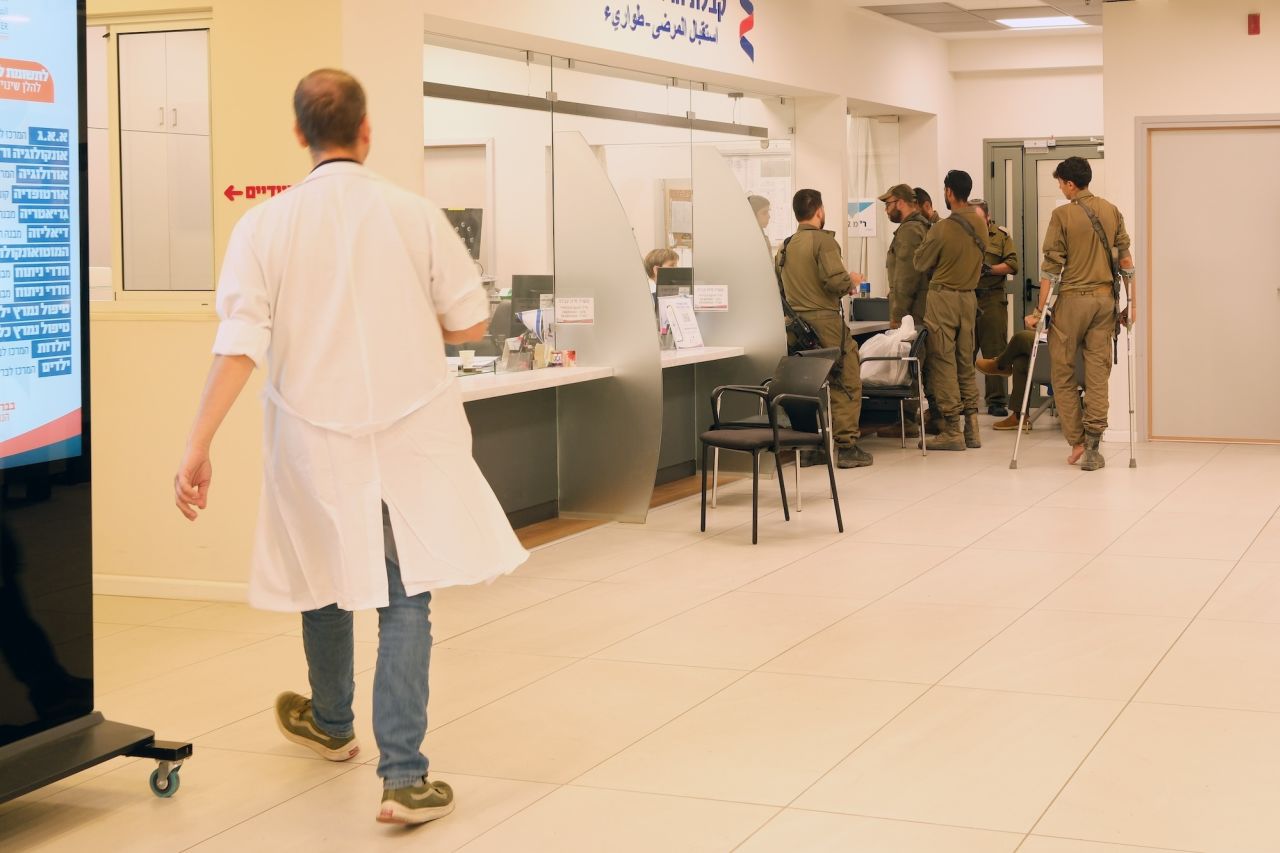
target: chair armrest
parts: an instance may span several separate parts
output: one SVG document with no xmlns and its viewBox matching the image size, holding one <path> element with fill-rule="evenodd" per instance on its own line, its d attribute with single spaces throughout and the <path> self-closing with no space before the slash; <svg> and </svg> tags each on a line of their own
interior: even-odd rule
<svg viewBox="0 0 1280 853">
<path fill-rule="evenodd" d="M 733 393 L 749 395 L 764 401 L 768 399 L 768 392 L 766 388 L 758 386 L 727 385 L 717 387 L 712 391 L 711 402 L 713 417 L 713 428 L 720 428 L 719 414 L 721 397 L 727 393 Z"/>
<path fill-rule="evenodd" d="M 813 396 L 785 393 L 774 396 L 769 402 L 769 418 L 771 427 L 774 433 L 774 442 L 776 447 L 779 439 L 778 412 L 783 403 L 798 403 L 809 404 L 819 412 L 819 424 L 824 423 L 821 415 L 825 412 L 826 404 L 822 398 Z"/>
</svg>

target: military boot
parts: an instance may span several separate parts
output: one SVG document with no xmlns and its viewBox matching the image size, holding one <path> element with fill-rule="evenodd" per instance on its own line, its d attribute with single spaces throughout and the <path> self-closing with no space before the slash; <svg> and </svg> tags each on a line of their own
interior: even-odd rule
<svg viewBox="0 0 1280 853">
<path fill-rule="evenodd" d="M 977 449 L 982 447 L 980 435 L 978 416 L 976 412 L 968 412 L 963 417 L 963 431 L 966 447 L 970 449 Z"/>
<path fill-rule="evenodd" d="M 963 418 L 958 416 L 944 421 L 942 430 L 938 437 L 928 441 L 927 448 L 931 450 L 950 451 L 962 451 L 966 449 L 966 441 L 962 424 Z"/>
<path fill-rule="evenodd" d="M 1085 449 L 1081 461 L 1081 469 L 1085 471 L 1094 471 L 1105 467 L 1105 458 L 1099 450 L 1101 435 L 1086 432 L 1084 441 Z"/>
</svg>

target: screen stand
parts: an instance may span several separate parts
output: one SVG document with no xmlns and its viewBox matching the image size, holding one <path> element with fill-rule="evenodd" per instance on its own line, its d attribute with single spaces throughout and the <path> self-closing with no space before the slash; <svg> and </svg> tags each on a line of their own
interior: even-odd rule
<svg viewBox="0 0 1280 853">
<path fill-rule="evenodd" d="M 107 720 L 97 711 L 85 716 L 0 748 L 0 803 L 23 795 L 117 757 L 137 757 L 155 760 L 159 763 L 150 780 L 152 792 L 161 797 L 171 797 L 178 787 L 178 772 L 184 760 L 192 756 L 193 748 L 189 743 L 157 741 L 152 731 Z"/>
</svg>

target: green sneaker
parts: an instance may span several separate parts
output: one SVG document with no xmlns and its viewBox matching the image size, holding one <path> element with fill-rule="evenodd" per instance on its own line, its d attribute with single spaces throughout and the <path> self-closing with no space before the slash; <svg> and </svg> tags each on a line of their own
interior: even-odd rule
<svg viewBox="0 0 1280 853">
<path fill-rule="evenodd" d="M 378 822 L 404 825 L 419 824 L 444 817 L 454 811 L 454 798 L 452 789 L 447 783 L 440 781 L 431 782 L 425 776 L 419 784 L 411 787 L 394 789 L 384 789 L 381 805 L 377 818 Z"/>
<path fill-rule="evenodd" d="M 286 690 L 277 697 L 275 705 L 275 717 L 278 728 L 287 740 L 308 747 L 324 758 L 331 761 L 345 761 L 357 755 L 360 749 L 354 734 L 343 738 L 330 736 L 319 730 L 312 717 L 311 699 Z"/>
</svg>

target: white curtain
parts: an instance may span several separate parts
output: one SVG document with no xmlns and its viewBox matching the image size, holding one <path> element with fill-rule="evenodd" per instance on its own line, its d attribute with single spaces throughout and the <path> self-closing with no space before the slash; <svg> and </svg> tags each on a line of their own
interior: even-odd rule
<svg viewBox="0 0 1280 853">
<path fill-rule="evenodd" d="M 896 117 L 870 117 L 850 116 L 848 120 L 848 138 L 850 186 L 850 201 L 876 198 L 891 186 L 905 181 L 900 174 L 899 127 Z M 872 296 L 887 296 L 885 260 L 894 227 L 885 217 L 882 206 L 877 201 L 877 229 L 875 237 L 849 238 L 850 263 L 866 276 L 871 283 Z"/>
</svg>

